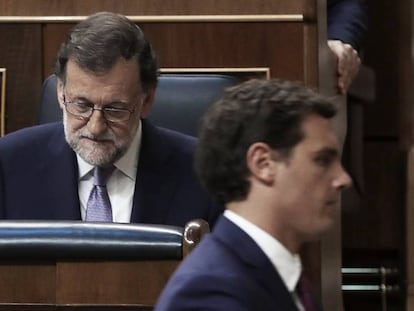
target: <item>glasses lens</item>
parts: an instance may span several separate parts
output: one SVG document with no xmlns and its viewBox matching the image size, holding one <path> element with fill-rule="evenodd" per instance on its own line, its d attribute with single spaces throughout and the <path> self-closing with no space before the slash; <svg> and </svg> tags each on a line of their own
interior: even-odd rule
<svg viewBox="0 0 414 311">
<path fill-rule="evenodd" d="M 65 104 L 67 112 L 77 117 L 84 119 L 90 118 L 94 110 L 102 111 L 104 117 L 107 121 L 114 122 L 118 122 L 125 121 L 129 120 L 131 113 L 129 110 L 125 109 L 108 108 L 98 109 L 94 109 L 93 107 L 79 103 L 73 102 L 66 102 Z"/>
<path fill-rule="evenodd" d="M 69 113 L 79 117 L 88 118 L 90 115 L 93 109 L 92 107 L 85 105 L 77 103 L 71 102 L 67 102 L 66 105 L 66 109 Z"/>
<path fill-rule="evenodd" d="M 103 109 L 105 119 L 108 121 L 115 122 L 119 122 L 128 120 L 130 117 L 130 112 L 127 110 L 122 109 L 118 109 L 106 108 L 107 109 Z"/>
</svg>

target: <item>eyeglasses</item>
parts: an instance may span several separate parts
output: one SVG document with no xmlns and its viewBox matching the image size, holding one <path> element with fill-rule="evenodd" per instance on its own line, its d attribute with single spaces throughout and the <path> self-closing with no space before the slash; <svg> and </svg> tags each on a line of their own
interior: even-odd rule
<svg viewBox="0 0 414 311">
<path fill-rule="evenodd" d="M 97 111 L 101 111 L 106 121 L 111 122 L 119 122 L 126 121 L 130 119 L 131 115 L 135 110 L 136 106 L 131 110 L 124 108 L 114 108 L 112 107 L 96 108 L 90 105 L 84 104 L 83 103 L 66 101 L 64 94 L 63 97 L 63 103 L 67 112 L 77 118 L 83 120 L 89 120 L 95 110 Z"/>
</svg>

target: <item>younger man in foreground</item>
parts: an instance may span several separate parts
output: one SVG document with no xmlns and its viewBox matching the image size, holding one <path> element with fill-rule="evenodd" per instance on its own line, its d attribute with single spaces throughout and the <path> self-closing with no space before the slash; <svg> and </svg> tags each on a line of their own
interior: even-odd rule
<svg viewBox="0 0 414 311">
<path fill-rule="evenodd" d="M 226 204 L 226 211 L 219 219 L 212 233 L 203 239 L 194 251 L 184 261 L 170 280 L 160 297 L 155 310 L 246 310 L 275 311 L 320 310 L 319 303 L 313 299 L 303 298 L 300 279 L 302 270 L 299 251 L 304 242 L 315 240 L 333 225 L 333 216 L 339 204 L 341 190 L 352 184 L 350 178 L 341 165 L 339 143 L 329 121 L 336 113 L 335 107 L 325 98 L 302 86 L 285 81 L 275 80 L 250 80 L 229 90 L 205 115 L 200 132 L 200 139 L 196 159 L 196 168 L 202 183 L 212 196 Z"/>
</svg>

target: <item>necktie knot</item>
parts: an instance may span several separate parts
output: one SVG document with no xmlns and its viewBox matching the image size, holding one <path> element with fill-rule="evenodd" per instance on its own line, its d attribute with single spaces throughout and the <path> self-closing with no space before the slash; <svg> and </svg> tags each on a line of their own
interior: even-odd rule
<svg viewBox="0 0 414 311">
<path fill-rule="evenodd" d="M 102 167 L 96 166 L 94 169 L 94 185 L 99 186 L 106 186 L 108 180 L 113 172 L 115 168 L 113 165 L 111 165 L 106 167 Z"/>
</svg>

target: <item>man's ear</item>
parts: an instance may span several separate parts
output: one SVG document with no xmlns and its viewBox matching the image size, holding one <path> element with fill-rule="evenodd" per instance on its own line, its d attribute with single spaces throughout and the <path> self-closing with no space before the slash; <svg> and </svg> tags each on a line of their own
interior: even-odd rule
<svg viewBox="0 0 414 311">
<path fill-rule="evenodd" d="M 274 181 L 276 173 L 276 164 L 274 156 L 274 152 L 267 143 L 260 142 L 256 142 L 250 146 L 247 152 L 246 157 L 247 165 L 250 171 L 251 176 L 259 180 L 267 185 L 271 185 Z"/>
<path fill-rule="evenodd" d="M 141 113 L 140 117 L 144 119 L 147 117 L 150 112 L 154 101 L 156 88 L 155 87 L 150 89 L 145 93 L 145 95 L 141 109 Z"/>
<path fill-rule="evenodd" d="M 64 84 L 63 81 L 61 79 L 57 78 L 57 90 L 56 88 L 57 93 L 57 97 L 60 108 L 60 109 L 64 110 L 62 109 L 64 108 L 63 101 Z"/>
</svg>

